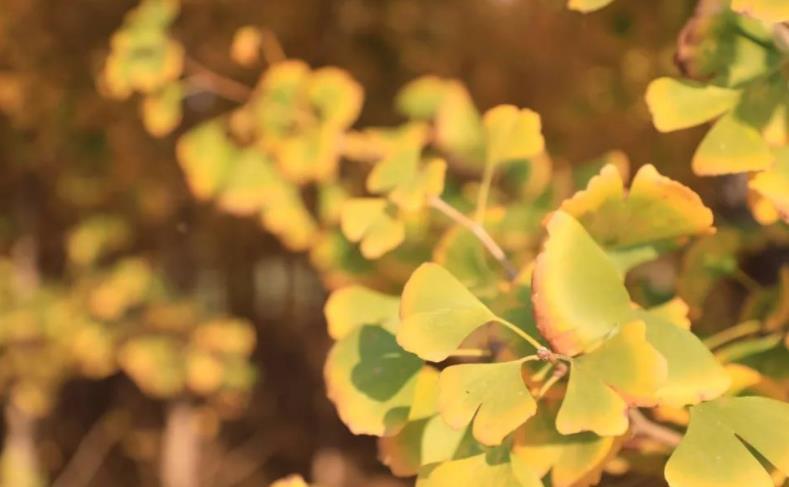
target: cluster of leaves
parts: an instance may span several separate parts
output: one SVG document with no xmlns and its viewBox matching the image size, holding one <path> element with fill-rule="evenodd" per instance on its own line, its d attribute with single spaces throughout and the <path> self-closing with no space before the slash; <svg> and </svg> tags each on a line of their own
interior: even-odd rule
<svg viewBox="0 0 789 487">
<path fill-rule="evenodd" d="M 122 219 L 106 214 L 86 219 L 69 233 L 67 252 L 70 278 L 63 282 L 38 282 L 33 263 L 27 261 L 27 254 L 0 259 L 0 390 L 7 404 L 28 418 L 41 418 L 49 413 L 57 400 L 60 387 L 68 380 L 78 377 L 97 380 L 123 370 L 144 392 L 158 398 L 169 399 L 186 397 L 201 398 L 211 403 L 221 412 L 234 413 L 242 405 L 254 379 L 254 370 L 248 359 L 255 342 L 255 331 L 247 321 L 217 315 L 195 301 L 176 297 L 145 257 L 122 255 L 131 240 L 130 229 Z M 19 481 L 25 485 L 43 485 L 36 481 Z M 20 475 L 12 463 L 13 475 Z"/>
<path fill-rule="evenodd" d="M 397 96 L 396 107 L 406 120 L 397 127 L 354 129 L 363 101 L 362 87 L 338 68 L 311 69 L 299 60 L 274 60 L 238 107 L 190 129 L 177 141 L 177 156 L 193 194 L 231 214 L 254 217 L 292 251 L 307 251 L 332 292 L 324 310 L 333 345 L 324 368 L 328 394 L 351 432 L 379 436 L 380 457 L 396 475 L 417 476 L 417 485 L 583 486 L 597 483 L 604 471 L 636 470 L 668 458 L 664 474 L 671 487 L 769 485 L 789 474 L 787 375 L 789 311 L 789 267 L 774 286 L 755 285 L 739 266 L 741 256 L 787 242 L 789 157 L 787 149 L 784 10 L 779 1 L 732 1 L 703 1 L 680 38 L 678 59 L 690 80 L 660 78 L 650 85 L 646 98 L 658 130 L 671 131 L 717 119 L 698 149 L 691 166 L 700 175 L 748 173 L 754 217 L 772 229 L 754 236 L 734 227 L 714 228 L 712 212 L 694 191 L 645 164 L 630 179 L 628 159 L 616 151 L 571 170 L 554 166 L 546 150 L 538 113 L 505 104 L 480 113 L 460 82 L 429 76 L 412 81 Z M 246 372 L 233 369 L 250 351 L 246 328 L 235 322 L 210 322 L 184 334 L 179 326 L 192 311 L 176 306 L 150 312 L 150 336 L 129 341 L 120 360 L 144 389 L 158 395 L 215 391 L 229 384 L 246 383 Z M 738 325 L 702 340 L 690 329 L 721 280 L 745 283 L 748 291 Z M 672 254 L 685 250 L 677 281 L 662 291 L 638 276 L 650 265 L 669 267 Z M 247 27 L 238 32 L 231 53 L 242 65 L 252 64 L 263 41 L 260 32 Z M 123 28 L 136 29 L 146 6 L 164 3 L 145 0 Z M 570 7 L 587 12 L 609 1 L 570 1 Z M 178 77 L 160 64 L 156 76 L 170 84 Z M 115 41 L 105 77 L 124 51 Z M 307 485 L 294 476 L 274 485 Z M 166 22 L 153 22 L 164 40 Z M 648 409 L 650 418 L 674 425 L 657 425 L 638 409 Z M 173 372 L 150 377 L 161 368 Z"/>
<path fill-rule="evenodd" d="M 713 121 L 712 126 L 699 145 L 692 161 L 692 169 L 697 175 L 710 176 L 741 173 L 749 175 L 749 201 L 756 220 L 768 225 L 780 219 L 789 221 L 789 157 L 786 148 L 787 143 L 786 66 L 787 59 L 786 26 L 781 23 L 789 18 L 789 10 L 779 2 L 732 2 L 732 11 L 724 1 L 709 0 L 702 2 L 684 29 L 679 41 L 678 58 L 687 79 L 665 77 L 652 81 L 645 95 L 656 127 L 662 133 L 678 130 Z"/>
</svg>

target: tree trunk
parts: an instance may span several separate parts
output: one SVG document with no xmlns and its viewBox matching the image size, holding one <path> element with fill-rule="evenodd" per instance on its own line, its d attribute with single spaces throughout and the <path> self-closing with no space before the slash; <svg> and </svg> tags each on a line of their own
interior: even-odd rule
<svg viewBox="0 0 789 487">
<path fill-rule="evenodd" d="M 30 415 L 16 407 L 9 401 L 5 408 L 6 433 L 2 457 L 2 487 L 41 487 L 45 484 L 38 460 L 35 441 L 36 431 L 36 420 Z"/>
<path fill-rule="evenodd" d="M 162 486 L 167 487 L 195 487 L 199 485 L 198 476 L 199 439 L 197 432 L 197 424 L 195 406 L 185 399 L 180 399 L 171 403 L 168 409 L 164 434 L 162 451 L 161 470 Z"/>
</svg>

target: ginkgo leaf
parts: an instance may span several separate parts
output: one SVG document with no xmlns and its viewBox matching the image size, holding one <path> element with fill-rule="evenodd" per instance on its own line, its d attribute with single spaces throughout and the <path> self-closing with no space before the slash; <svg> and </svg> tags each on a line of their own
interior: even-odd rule
<svg viewBox="0 0 789 487">
<path fill-rule="evenodd" d="M 675 297 L 661 304 L 648 309 L 649 314 L 658 317 L 686 330 L 690 330 L 691 322 L 688 316 L 690 308 L 686 302 L 681 297 Z"/>
<path fill-rule="evenodd" d="M 254 26 L 249 25 L 241 27 L 235 31 L 231 45 L 230 55 L 233 60 L 240 65 L 249 67 L 255 64 L 258 60 L 260 56 L 263 34 L 260 29 Z"/>
<path fill-rule="evenodd" d="M 631 313 L 630 299 L 620 274 L 613 262 L 577 221 L 569 214 L 561 210 L 552 214 L 547 224 L 548 237 L 535 265 L 532 298 L 538 327 L 541 333 L 551 344 L 555 351 L 570 355 L 576 355 L 595 343 L 628 319 Z"/>
<path fill-rule="evenodd" d="M 738 487 L 746 485 L 750 487 L 770 487 L 774 485 L 772 478 L 750 450 L 754 450 L 785 475 L 789 473 L 789 444 L 785 435 L 789 428 L 789 404 L 761 397 L 729 397 L 701 404 L 692 408 L 690 424 L 684 437 L 668 461 L 665 468 L 666 479 L 671 487 Z"/>
<path fill-rule="evenodd" d="M 614 0 L 569 0 L 568 4 L 568 8 L 574 10 L 585 13 L 597 10 L 603 8 L 609 4 Z"/>
<path fill-rule="evenodd" d="M 524 383 L 521 369 L 523 361 L 519 360 L 508 362 L 454 365 L 441 371 L 439 383 L 438 407 L 442 417 L 450 426 L 459 429 L 469 424 L 473 418 L 473 435 L 481 443 L 487 445 L 498 445 L 508 435 L 535 413 L 537 405 Z"/>
<path fill-rule="evenodd" d="M 430 418 L 409 422 L 404 428 L 395 435 L 382 437 L 378 439 L 379 453 L 379 459 L 392 470 L 395 475 L 402 476 L 409 476 L 416 475 L 421 467 L 428 464 L 442 462 L 452 459 L 461 447 L 462 442 L 467 433 L 465 429 L 458 430 L 450 427 L 438 414 Z"/>
<path fill-rule="evenodd" d="M 446 163 L 443 159 L 437 158 L 432 158 L 419 171 L 412 180 L 395 188 L 389 195 L 389 199 L 399 206 L 403 210 L 409 212 L 413 212 L 424 206 L 431 197 L 439 196 L 444 190 L 445 175 L 447 167 Z"/>
<path fill-rule="evenodd" d="M 657 391 L 667 378 L 667 364 L 662 355 L 647 341 L 645 323 L 634 321 L 623 326 L 611 337 L 590 353 L 573 359 L 566 395 L 559 410 L 556 421 L 556 429 L 563 434 L 571 434 L 589 430 L 601 436 L 621 435 L 626 432 L 629 424 L 627 410 L 629 405 L 654 405 L 657 401 Z"/>
<path fill-rule="evenodd" d="M 679 277 L 677 283 L 677 293 L 690 307 L 691 316 L 696 317 L 701 313 L 704 304 L 715 283 L 723 277 L 737 271 L 737 253 L 743 245 L 741 235 L 736 231 L 730 228 L 722 228 L 716 233 L 702 238 L 692 243 L 686 251 L 683 259 Z"/>
<path fill-rule="evenodd" d="M 435 122 L 436 126 L 436 143 L 444 150 L 462 157 L 471 163 L 475 161 L 482 161 L 484 157 L 484 129 L 481 118 L 466 88 L 460 83 L 456 81 L 448 81 L 447 90 L 438 109 Z"/>
<path fill-rule="evenodd" d="M 780 217 L 786 222 L 789 222 L 789 148 L 784 147 L 775 151 L 775 163 L 773 167 L 754 176 L 749 183 L 749 188 L 757 193 L 771 203 Z"/>
<path fill-rule="evenodd" d="M 758 130 L 741 119 L 735 113 L 729 113 L 720 118 L 705 136 L 695 152 L 692 162 L 693 171 L 698 175 L 711 176 L 768 169 L 775 159 L 766 142 Z"/>
<path fill-rule="evenodd" d="M 183 90 L 181 84 L 177 82 L 171 82 L 155 92 L 149 94 L 143 99 L 142 106 L 142 116 L 144 124 L 149 133 L 156 137 L 162 137 L 168 134 L 177 127 L 181 120 L 182 116 L 182 111 L 181 104 L 183 96 Z"/>
<path fill-rule="evenodd" d="M 178 160 L 187 177 L 187 181 L 192 192 L 198 199 L 207 199 L 211 197 L 221 188 L 229 169 L 237 156 L 238 149 L 228 137 L 220 120 L 213 120 L 204 123 L 184 134 L 177 142 L 176 149 Z"/>
<path fill-rule="evenodd" d="M 489 322 L 498 319 L 493 313 L 444 268 L 436 264 L 426 263 L 417 268 L 406 283 L 402 293 L 400 310 L 401 320 L 397 335 L 398 343 L 406 349 L 426 360 L 437 362 L 444 360 L 453 352 L 472 331 Z"/>
<path fill-rule="evenodd" d="M 654 125 L 660 132 L 667 132 L 691 127 L 708 121 L 734 108 L 740 97 L 740 91 L 691 81 L 662 77 L 651 82 L 647 89 L 646 96 L 646 101 L 652 114 Z"/>
<path fill-rule="evenodd" d="M 433 260 L 454 275 L 464 286 L 475 294 L 483 298 L 496 296 L 500 294 L 498 287 L 499 275 L 495 262 L 476 236 L 469 230 L 459 226 L 455 226 L 449 229 L 435 246 L 433 254 Z"/>
<path fill-rule="evenodd" d="M 354 242 L 360 242 L 360 250 L 367 259 L 374 259 L 397 247 L 405 239 L 405 228 L 402 222 L 391 217 L 386 213 L 387 201 L 381 198 L 354 198 L 345 203 L 341 211 L 341 227 L 344 234 L 348 239 Z"/>
<path fill-rule="evenodd" d="M 486 137 L 486 164 L 498 165 L 515 160 L 527 159 L 538 154 L 544 150 L 544 141 L 541 131 L 541 120 L 539 114 L 529 109 L 519 109 L 512 105 L 501 105 L 491 109 L 484 114 L 483 121 Z"/>
<path fill-rule="evenodd" d="M 617 443 L 614 437 L 601 437 L 588 432 L 562 436 L 556 429 L 555 424 L 557 409 L 555 402 L 543 401 L 536 415 L 528 420 L 526 424 L 515 433 L 511 456 L 511 460 L 518 465 L 521 478 L 530 475 L 536 482 L 550 473 L 550 482 L 553 487 L 575 487 L 595 485 L 599 480 L 606 462 L 617 450 Z"/>
<path fill-rule="evenodd" d="M 351 285 L 332 292 L 325 304 L 324 311 L 330 336 L 336 340 L 341 339 L 354 329 L 364 325 L 375 324 L 380 326 L 391 333 L 395 333 L 399 317 L 399 298 L 378 292 L 359 285 Z"/>
<path fill-rule="evenodd" d="M 447 91 L 448 82 L 435 76 L 423 76 L 408 83 L 401 89 L 396 98 L 396 106 L 400 112 L 412 119 L 419 120 L 429 120 L 435 116 Z"/>
<path fill-rule="evenodd" d="M 697 403 L 720 396 L 729 388 L 730 380 L 725 370 L 698 338 L 688 330 L 676 325 L 662 316 L 649 311 L 636 310 L 636 317 L 646 322 L 646 337 L 650 344 L 666 359 L 668 366 L 667 380 L 658 388 L 656 396 L 661 404 L 678 407 Z"/>
<path fill-rule="evenodd" d="M 789 21 L 789 4 L 782 0 L 732 0 L 731 7 L 732 10 L 772 23 L 779 23 Z"/>
<path fill-rule="evenodd" d="M 634 177 L 629 191 L 625 193 L 622 177 L 613 165 L 606 165 L 599 174 L 589 181 L 587 188 L 562 203 L 561 209 L 575 217 L 599 244 L 608 249 L 635 246 L 688 236 L 712 232 L 713 216 L 711 210 L 705 206 L 698 195 L 689 188 L 658 173 L 652 164 L 640 168 Z"/>
<path fill-rule="evenodd" d="M 302 185 L 311 181 L 329 181 L 335 179 L 337 169 L 338 151 L 338 145 L 341 133 L 331 126 L 315 126 L 283 139 L 276 149 L 276 156 L 277 164 L 283 176 L 296 183 Z"/>
<path fill-rule="evenodd" d="M 378 436 L 395 433 L 406 423 L 415 390 L 423 365 L 418 357 L 401 349 L 398 345 L 393 334 L 379 326 L 365 325 L 355 329 L 334 344 L 325 362 L 324 373 L 329 398 L 333 401 L 342 420 L 355 434 L 369 434 Z M 423 375 L 432 373 L 427 368 Z"/>
<path fill-rule="evenodd" d="M 380 142 L 384 154 L 367 177 L 366 186 L 371 193 L 387 193 L 404 184 L 408 183 L 416 176 L 423 148 L 427 140 L 427 126 L 420 123 L 411 123 L 385 135 Z"/>
<path fill-rule="evenodd" d="M 510 462 L 497 452 L 492 453 L 488 452 L 456 460 L 449 461 L 434 465 L 429 465 L 422 468 L 417 479 L 416 487 L 444 487 L 454 485 L 470 485 L 492 487 L 533 487 L 540 484 L 523 484 L 516 475 Z"/>
<path fill-rule="evenodd" d="M 346 71 L 333 67 L 326 67 L 314 71 L 311 75 L 307 89 L 307 94 L 312 105 L 316 107 L 321 119 L 321 123 L 344 129 L 352 125 L 358 116 L 363 102 L 363 88 Z"/>
</svg>

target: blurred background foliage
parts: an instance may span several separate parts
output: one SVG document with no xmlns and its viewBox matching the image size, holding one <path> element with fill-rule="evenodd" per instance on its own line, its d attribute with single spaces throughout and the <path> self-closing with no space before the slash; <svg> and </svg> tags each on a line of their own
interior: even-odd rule
<svg viewBox="0 0 789 487">
<path fill-rule="evenodd" d="M 258 486 L 295 471 L 305 473 L 321 485 L 405 486 L 377 462 L 373 439 L 353 436 L 340 422 L 325 393 L 321 371 L 330 342 L 321 311 L 328 282 L 313 271 L 308 254 L 293 253 L 249 218 L 234 216 L 192 196 L 175 154 L 176 139 L 193 126 L 238 105 L 206 91 L 176 84 L 149 103 L 167 107 L 169 97 L 186 96 L 182 111 L 157 119 L 135 97 L 118 102 L 130 88 L 99 82 L 112 37 L 136 2 L 4 0 L 0 8 L 0 300 L 2 352 L 0 386 L 10 417 L 19 413 L 37 418 L 36 455 L 48 477 L 64 485 L 157 485 L 165 419 L 186 397 L 203 452 L 200 477 L 209 486 Z M 401 86 L 425 73 L 463 81 L 480 111 L 505 102 L 537 110 L 555 167 L 558 171 L 618 148 L 637 164 L 654 163 L 663 174 L 691 185 L 725 222 L 748 221 L 742 177 L 702 179 L 692 175 L 689 161 L 705 130 L 700 128 L 661 135 L 654 129 L 643 96 L 651 79 L 675 75 L 676 38 L 695 6 L 692 0 L 645 2 L 621 0 L 593 16 L 569 12 L 561 0 L 294 0 L 261 2 L 250 0 L 183 0 L 169 34 L 186 48 L 192 68 L 206 67 L 251 89 L 265 67 L 233 37 L 247 35 L 254 44 L 256 31 L 237 32 L 247 24 L 270 30 L 287 54 L 317 68 L 336 65 L 348 71 L 365 90 L 357 127 L 388 126 L 401 122 L 393 104 Z M 724 291 L 703 319 L 731 323 L 737 307 Z M 755 278 L 774 283 L 778 267 L 763 264 L 781 258 L 766 252 L 749 269 Z M 95 473 L 86 484 L 75 478 L 73 464 L 101 454 L 101 464 L 76 469 Z M 8 333 L 14 320 L 27 320 L 30 336 Z M 117 364 L 103 352 L 110 343 L 121 347 Z M 610 480 L 607 485 L 646 485 L 626 477 Z M 166 136 L 176 117 L 184 121 Z"/>
</svg>

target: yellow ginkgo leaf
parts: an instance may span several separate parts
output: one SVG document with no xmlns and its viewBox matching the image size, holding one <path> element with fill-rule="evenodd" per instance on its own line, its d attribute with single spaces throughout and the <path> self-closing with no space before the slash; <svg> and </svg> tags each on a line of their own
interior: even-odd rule
<svg viewBox="0 0 789 487">
<path fill-rule="evenodd" d="M 695 82 L 663 77 L 651 82 L 646 93 L 646 100 L 652 115 L 655 127 L 662 132 L 667 132 L 691 127 L 708 121 L 734 108 L 740 97 L 740 91 Z"/>
<path fill-rule="evenodd" d="M 356 198 L 346 201 L 341 211 L 341 227 L 345 236 L 353 242 L 360 242 L 360 250 L 367 259 L 376 259 L 400 245 L 405 237 L 405 227 L 402 221 L 397 220 L 387 214 L 387 201 L 381 198 Z"/>
</svg>

